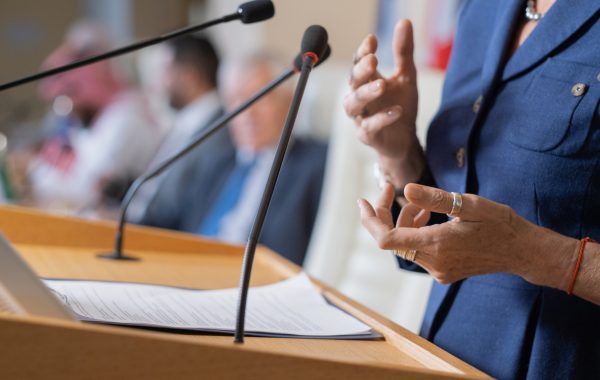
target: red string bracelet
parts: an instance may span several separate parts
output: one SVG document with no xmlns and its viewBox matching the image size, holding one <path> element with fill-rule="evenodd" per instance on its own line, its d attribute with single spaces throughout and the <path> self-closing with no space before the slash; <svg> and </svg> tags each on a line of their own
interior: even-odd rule
<svg viewBox="0 0 600 380">
<path fill-rule="evenodd" d="M 579 248 L 577 260 L 575 266 L 569 286 L 567 292 L 570 295 L 572 295 L 576 280 L 577 276 L 579 272 L 580 266 L 587 241 L 588 242 L 596 243 L 593 239 L 589 237 L 584 237 L 586 238 L 581 239 L 580 247 Z"/>
</svg>

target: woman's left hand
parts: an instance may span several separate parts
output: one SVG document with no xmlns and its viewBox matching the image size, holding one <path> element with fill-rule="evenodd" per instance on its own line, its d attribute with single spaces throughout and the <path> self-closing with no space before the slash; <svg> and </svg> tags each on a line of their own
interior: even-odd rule
<svg viewBox="0 0 600 380">
<path fill-rule="evenodd" d="M 452 194 L 439 189 L 415 184 L 410 184 L 405 187 L 405 195 L 409 203 L 403 207 L 395 226 L 390 211 L 394 196 L 392 185 L 387 185 L 375 207 L 365 200 L 359 200 L 362 224 L 376 240 L 380 248 L 390 250 L 402 250 L 413 249 L 417 250 L 415 262 L 429 272 L 440 283 L 450 283 L 472 276 L 498 272 L 509 272 L 520 276 L 531 282 L 538 283 L 547 283 L 546 277 L 550 275 L 554 276 L 554 287 L 564 288 L 568 279 L 568 274 L 563 272 L 564 265 L 556 266 L 556 273 L 540 273 L 541 267 L 539 261 L 544 255 L 539 255 L 541 247 L 556 244 L 555 249 L 575 250 L 578 242 L 572 238 L 565 241 L 564 237 L 529 222 L 519 216 L 509 207 L 472 194 L 462 194 L 462 206 L 459 217 L 441 224 L 426 226 L 431 212 L 448 213 L 452 210 L 453 198 Z M 572 260 L 571 255 L 566 255 L 565 260 Z M 548 244 L 539 244 L 541 240 Z"/>
</svg>

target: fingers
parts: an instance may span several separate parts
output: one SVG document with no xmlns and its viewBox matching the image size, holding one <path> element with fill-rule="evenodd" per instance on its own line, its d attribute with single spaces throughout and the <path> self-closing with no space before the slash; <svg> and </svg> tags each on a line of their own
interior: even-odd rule
<svg viewBox="0 0 600 380">
<path fill-rule="evenodd" d="M 360 209 L 361 223 L 374 238 L 381 249 L 418 249 L 426 245 L 432 238 L 430 231 L 425 228 L 424 229 L 412 228 L 425 226 L 429 218 L 429 212 L 421 209 L 414 205 L 407 205 L 402 209 L 400 218 L 405 222 L 399 221 L 396 228 L 394 227 L 390 210 L 394 197 L 393 185 L 387 184 L 382 195 L 378 201 L 375 209 L 368 201 L 361 199 L 357 201 Z M 403 228 L 404 224 L 411 228 Z"/>
<path fill-rule="evenodd" d="M 377 48 L 377 38 L 373 35 L 368 35 L 363 41 L 354 55 L 352 68 L 350 78 L 350 85 L 353 90 L 370 81 L 381 77 L 377 71 L 377 67 L 378 61 L 375 55 L 375 52 Z"/>
<path fill-rule="evenodd" d="M 394 189 L 392 185 L 387 182 L 380 197 L 377 202 L 375 210 L 378 218 L 385 224 L 393 228 L 393 217 L 391 212 L 391 208 L 394 201 L 395 193 Z"/>
<path fill-rule="evenodd" d="M 375 79 L 381 78 L 381 75 L 377 71 L 378 61 L 377 57 L 373 54 L 368 54 L 360 59 L 351 69 L 350 81 L 349 83 L 352 89 L 356 89 L 366 83 Z"/>
<path fill-rule="evenodd" d="M 385 223 L 378 217 L 376 212 L 369 202 L 361 198 L 358 202 L 359 210 L 360 208 L 361 223 L 376 240 L 387 234 L 393 227 Z"/>
<path fill-rule="evenodd" d="M 388 250 L 393 249 L 418 249 L 424 246 L 424 243 L 430 239 L 424 232 L 422 234 L 423 229 L 407 228 L 393 228 L 385 223 L 379 218 L 378 218 L 374 209 L 366 200 L 362 199 L 357 202 L 360 209 L 361 219 L 361 223 L 376 240 L 380 248 Z"/>
<path fill-rule="evenodd" d="M 357 202 L 360 210 L 361 216 L 367 218 L 376 217 L 376 213 L 374 208 L 372 206 L 367 200 L 363 199 L 359 199 Z"/>
<path fill-rule="evenodd" d="M 427 210 L 422 209 L 414 218 L 413 227 L 418 228 L 426 226 L 429 221 L 431 216 L 431 212 Z"/>
<path fill-rule="evenodd" d="M 369 34 L 361 43 L 358 48 L 354 55 L 353 60 L 353 64 L 355 64 L 365 56 L 369 54 L 373 54 L 376 52 L 378 43 L 376 38 L 373 34 Z"/>
<path fill-rule="evenodd" d="M 369 81 L 376 73 L 377 68 L 378 64 L 378 58 L 373 54 L 368 54 L 360 59 L 353 65 L 351 71 L 350 84 L 353 90 L 354 89 Z"/>
<path fill-rule="evenodd" d="M 394 31 L 392 48 L 396 67 L 396 74 L 404 76 L 412 76 L 416 75 L 416 71 L 413 54 L 414 50 L 414 45 L 412 23 L 408 20 L 400 20 L 396 25 Z"/>
<path fill-rule="evenodd" d="M 383 208 L 387 210 L 390 210 L 392 206 L 394 200 L 395 194 L 393 186 L 389 183 L 386 183 L 383 189 L 383 191 L 379 199 L 378 198 L 377 207 L 379 208 Z"/>
<path fill-rule="evenodd" d="M 426 210 L 441 213 L 451 213 L 453 202 L 453 197 L 451 193 L 436 188 L 414 184 L 407 184 L 404 190 L 405 197 L 412 203 Z M 459 216 L 461 220 L 470 221 L 480 221 L 510 217 L 510 208 L 506 206 L 472 194 L 462 194 L 462 206 Z"/>
<path fill-rule="evenodd" d="M 383 129 L 397 121 L 402 115 L 402 106 L 395 105 L 369 116 L 364 117 L 360 121 L 360 126 L 367 134 L 371 135 L 375 135 Z"/>
<path fill-rule="evenodd" d="M 346 96 L 344 100 L 344 107 L 347 114 L 354 117 L 358 116 L 365 117 L 368 115 L 364 112 L 363 113 L 365 107 L 383 94 L 385 87 L 385 82 L 381 79 L 363 85 Z M 370 111 L 374 112 L 375 110 Z"/>
<path fill-rule="evenodd" d="M 430 216 L 430 212 L 427 210 L 425 210 L 412 203 L 409 203 L 402 207 L 396 226 L 399 227 L 406 227 L 419 228 L 425 226 L 429 220 Z"/>
</svg>

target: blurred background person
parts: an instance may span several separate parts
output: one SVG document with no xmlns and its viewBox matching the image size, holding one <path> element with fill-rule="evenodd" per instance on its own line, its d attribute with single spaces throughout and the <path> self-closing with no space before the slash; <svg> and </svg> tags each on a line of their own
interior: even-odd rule
<svg viewBox="0 0 600 380">
<path fill-rule="evenodd" d="M 217 149 L 209 148 L 210 154 L 205 154 L 203 160 L 186 160 L 187 174 L 164 181 L 171 186 L 172 192 L 158 194 L 150 205 L 142 222 L 149 225 L 192 232 L 230 242 L 242 243 L 246 241 L 259 205 L 291 99 L 292 92 L 290 86 L 283 86 L 269 94 L 233 120 L 219 138 L 224 142 Z M 312 231 L 318 208 L 326 158 L 326 145 L 305 138 L 296 138 L 291 141 L 266 220 L 260 242 L 298 264 L 302 264 Z M 283 68 L 272 59 L 265 56 L 255 56 L 248 59 L 238 60 L 226 66 L 221 77 L 222 97 L 227 109 L 232 109 L 254 94 L 274 78 Z"/>
<path fill-rule="evenodd" d="M 127 85 L 110 61 L 103 61 L 98 63 L 45 79 L 40 85 L 40 94 L 46 101 L 51 102 L 60 109 L 52 135 L 43 143 L 39 152 L 28 164 L 28 178 L 33 203 L 41 207 L 81 213 L 89 209 L 101 209 L 115 203 L 129 183 L 144 171 L 154 155 L 163 135 L 163 129 L 158 125 L 141 95 Z M 48 57 L 43 66 L 44 70 L 101 53 L 111 48 L 110 39 L 103 29 L 93 23 L 81 22 L 74 25 L 67 34 L 63 44 Z"/>
<path fill-rule="evenodd" d="M 186 36 L 177 39 L 168 44 L 170 53 L 170 58 L 166 68 L 166 85 L 169 104 L 175 111 L 174 119 L 171 128 L 149 166 L 150 170 L 155 168 L 190 142 L 192 138 L 196 135 L 215 119 L 222 115 L 222 109 L 217 90 L 217 73 L 219 65 L 219 57 L 210 40 L 204 37 L 194 36 Z M 147 206 L 160 186 L 171 186 L 163 183 L 166 172 L 145 184 L 138 192 L 130 205 L 127 215 L 128 220 L 135 222 L 140 220 Z"/>
</svg>

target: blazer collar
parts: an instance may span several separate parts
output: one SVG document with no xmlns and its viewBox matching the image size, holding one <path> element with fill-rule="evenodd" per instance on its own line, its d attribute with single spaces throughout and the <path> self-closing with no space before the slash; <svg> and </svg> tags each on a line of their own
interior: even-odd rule
<svg viewBox="0 0 600 380">
<path fill-rule="evenodd" d="M 498 12 L 496 17 L 495 28 L 488 46 L 482 70 L 482 79 L 483 89 L 486 90 L 494 83 L 498 76 L 500 67 L 503 65 L 506 55 L 511 46 L 515 29 L 525 8 L 523 0 L 503 0 L 505 6 L 499 6 Z"/>
<path fill-rule="evenodd" d="M 555 3 L 538 23 L 539 23 L 521 46 L 517 49 L 513 55 L 508 61 L 502 75 L 502 80 L 507 80 L 517 75 L 542 61 L 553 53 L 564 42 L 581 28 L 590 19 L 597 19 L 600 8 L 600 2 L 596 1 L 568 0 L 557 0 Z"/>
</svg>

